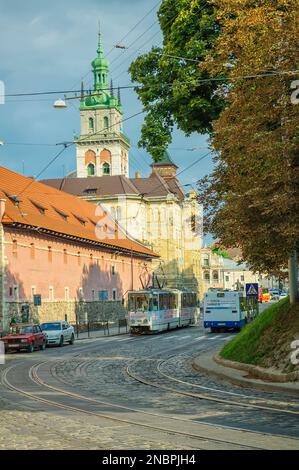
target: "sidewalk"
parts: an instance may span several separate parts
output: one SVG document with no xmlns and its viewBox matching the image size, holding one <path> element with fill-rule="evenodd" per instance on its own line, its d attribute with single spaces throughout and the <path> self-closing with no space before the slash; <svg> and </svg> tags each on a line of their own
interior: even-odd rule
<svg viewBox="0 0 299 470">
<path fill-rule="evenodd" d="M 235 385 L 247 388 L 254 388 L 265 391 L 270 391 L 289 393 L 298 397 L 299 395 L 299 381 L 280 382 L 274 380 L 281 379 L 282 374 L 278 374 L 273 371 L 268 371 L 259 367 L 224 360 L 218 356 L 215 352 L 207 352 L 200 355 L 193 359 L 192 365 L 194 369 L 207 375 L 220 379 L 225 380 Z M 261 378 L 264 374 L 264 379 L 256 377 L 257 373 Z"/>
</svg>

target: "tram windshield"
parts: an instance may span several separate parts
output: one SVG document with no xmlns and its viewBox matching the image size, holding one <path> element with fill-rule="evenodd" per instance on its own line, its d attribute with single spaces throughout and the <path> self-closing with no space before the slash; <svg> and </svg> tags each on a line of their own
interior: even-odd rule
<svg viewBox="0 0 299 470">
<path fill-rule="evenodd" d="M 159 308 L 159 300 L 158 295 L 154 295 L 150 296 L 149 294 L 141 293 L 133 293 L 129 295 L 128 301 L 128 305 L 129 311 L 157 311 Z"/>
<path fill-rule="evenodd" d="M 137 293 L 135 294 L 130 294 L 129 297 L 128 302 L 129 310 L 132 311 L 148 311 L 149 309 L 149 296 L 146 294 L 141 293 Z"/>
<path fill-rule="evenodd" d="M 128 303 L 128 307 L 129 311 L 153 311 L 174 309 L 178 309 L 178 296 L 176 293 L 168 292 L 160 292 L 156 294 L 150 294 L 139 292 L 129 293 Z"/>
</svg>

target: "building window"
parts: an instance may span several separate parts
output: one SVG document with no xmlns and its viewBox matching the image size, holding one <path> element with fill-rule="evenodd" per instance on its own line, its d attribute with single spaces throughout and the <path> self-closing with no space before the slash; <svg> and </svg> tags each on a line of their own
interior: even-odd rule
<svg viewBox="0 0 299 470">
<path fill-rule="evenodd" d="M 244 275 L 241 275 L 240 277 L 241 281 L 244 281 Z"/>
<path fill-rule="evenodd" d="M 95 174 L 95 167 L 93 163 L 89 163 L 87 166 L 87 176 L 94 176 Z"/>
<path fill-rule="evenodd" d="M 204 256 L 203 262 L 204 266 L 209 266 L 209 258 L 207 255 L 205 258 Z"/>
<path fill-rule="evenodd" d="M 115 265 L 112 265 L 111 268 L 111 274 L 113 275 L 117 274 L 116 273 Z"/>
<path fill-rule="evenodd" d="M 77 254 L 77 258 L 78 266 L 81 266 L 81 254 L 79 251 Z"/>
<path fill-rule="evenodd" d="M 106 290 L 102 290 L 98 292 L 100 302 L 101 301 L 107 301 L 108 299 L 108 291 Z"/>
<path fill-rule="evenodd" d="M 69 301 L 69 287 L 65 287 L 65 301 Z"/>
<path fill-rule="evenodd" d="M 219 280 L 219 276 L 218 271 L 213 271 L 213 281 L 218 282 Z"/>
<path fill-rule="evenodd" d="M 110 175 L 110 166 L 109 164 L 105 162 L 102 167 L 103 169 L 103 175 Z"/>
<path fill-rule="evenodd" d="M 63 251 L 63 260 L 64 264 L 67 264 L 68 260 L 67 255 L 67 251 L 65 248 Z"/>
<path fill-rule="evenodd" d="M 31 259 L 34 259 L 35 257 L 35 247 L 34 243 L 31 243 L 30 246 L 30 255 Z"/>
<path fill-rule="evenodd" d="M 114 207 L 111 207 L 110 209 L 110 213 L 111 217 L 115 220 L 116 216 L 116 211 Z"/>
<path fill-rule="evenodd" d="M 90 262 L 93 263 L 93 255 L 91 252 L 90 257 Z"/>
<path fill-rule="evenodd" d="M 116 289 L 113 289 L 112 292 L 112 300 L 115 301 L 117 297 L 117 293 Z"/>
<path fill-rule="evenodd" d="M 18 301 L 19 299 L 19 288 L 16 284 L 13 288 L 13 297 L 15 301 Z"/>
<path fill-rule="evenodd" d="M 96 290 L 92 289 L 92 301 L 95 301 L 95 291 Z"/>
<path fill-rule="evenodd" d="M 79 300 L 84 300 L 84 294 L 83 289 L 81 286 L 78 291 L 78 294 Z"/>
<path fill-rule="evenodd" d="M 52 263 L 52 249 L 49 245 L 48 250 L 48 262 L 51 263 Z"/>
<path fill-rule="evenodd" d="M 50 286 L 49 289 L 49 301 L 53 301 L 54 299 L 54 290 L 52 286 Z"/>
<path fill-rule="evenodd" d="M 93 130 L 94 128 L 94 121 L 92 117 L 89 117 L 89 121 L 88 119 L 89 125 L 89 129 Z"/>
<path fill-rule="evenodd" d="M 191 231 L 194 232 L 196 232 L 196 215 L 193 214 L 191 217 L 190 223 L 191 227 Z"/>
<path fill-rule="evenodd" d="M 12 251 L 14 257 L 17 257 L 17 251 L 18 247 L 17 240 L 13 240 L 13 244 Z"/>
<path fill-rule="evenodd" d="M 109 119 L 106 115 L 104 118 L 104 129 L 108 129 L 109 125 Z"/>
<path fill-rule="evenodd" d="M 204 274 L 204 278 L 205 282 L 209 283 L 210 281 L 210 273 L 209 272 L 205 272 Z"/>
<path fill-rule="evenodd" d="M 229 276 L 227 274 L 225 277 L 226 282 L 229 282 Z"/>
<path fill-rule="evenodd" d="M 13 295 L 13 287 L 9 287 L 9 296 L 12 297 Z"/>
</svg>

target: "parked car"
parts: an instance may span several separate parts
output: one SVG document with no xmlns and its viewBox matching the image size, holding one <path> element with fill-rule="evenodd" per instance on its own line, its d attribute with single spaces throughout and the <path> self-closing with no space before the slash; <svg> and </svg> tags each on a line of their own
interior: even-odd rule
<svg viewBox="0 0 299 470">
<path fill-rule="evenodd" d="M 280 292 L 279 299 L 280 300 L 288 296 L 288 292 L 284 290 L 283 290 Z"/>
<path fill-rule="evenodd" d="M 64 343 L 69 342 L 69 344 L 73 344 L 75 340 L 75 336 L 74 329 L 68 322 L 64 321 L 58 321 L 56 322 L 46 322 L 41 324 L 41 328 L 46 336 L 47 340 L 47 346 L 54 345 L 58 345 L 62 347 Z"/>
<path fill-rule="evenodd" d="M 45 335 L 42 331 L 39 325 L 29 324 L 14 324 L 10 326 L 10 332 L 6 335 L 1 338 L 4 343 L 5 351 L 18 350 L 26 350 L 31 353 L 36 349 L 45 350 L 47 340 Z"/>
<path fill-rule="evenodd" d="M 281 293 L 281 289 L 276 289 L 272 288 L 274 289 L 270 289 L 270 300 L 279 300 L 279 297 Z"/>
<path fill-rule="evenodd" d="M 270 294 L 269 289 L 260 287 L 259 290 L 259 294 L 258 299 L 260 303 L 267 302 L 271 301 L 270 300 Z"/>
</svg>

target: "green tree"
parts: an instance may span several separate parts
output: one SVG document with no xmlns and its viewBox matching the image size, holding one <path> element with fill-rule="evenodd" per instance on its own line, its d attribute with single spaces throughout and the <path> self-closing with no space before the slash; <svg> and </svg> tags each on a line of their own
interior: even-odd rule
<svg viewBox="0 0 299 470">
<path fill-rule="evenodd" d="M 219 33 L 219 26 L 216 20 L 216 8 L 205 0 L 163 0 L 158 13 L 158 17 L 163 35 L 163 47 L 153 47 L 150 52 L 139 57 L 132 63 L 129 70 L 133 81 L 139 84 L 135 89 L 144 107 L 146 114 L 139 145 L 147 149 L 156 161 L 160 160 L 165 150 L 171 142 L 172 131 L 175 124 L 187 135 L 193 132 L 204 133 L 210 133 L 212 129 L 212 121 L 217 118 L 223 106 L 223 99 L 216 94 L 217 83 L 209 81 L 210 74 L 208 70 L 200 67 L 213 47 Z"/>
<path fill-rule="evenodd" d="M 214 50 L 207 63 L 208 69 L 218 73 L 226 69 L 229 80 L 228 85 L 223 91 L 227 105 L 218 120 L 214 121 L 212 143 L 218 153 L 215 159 L 215 169 L 210 176 L 200 182 L 201 198 L 207 209 L 207 226 L 223 245 L 228 247 L 237 246 L 241 247 L 244 259 L 256 270 L 276 273 L 288 266 L 288 259 L 298 246 L 299 234 L 299 131 L 298 108 L 291 103 L 291 85 L 294 75 L 285 72 L 298 70 L 298 27 L 296 21 L 298 5 L 296 0 L 262 0 L 253 2 L 249 0 L 215 0 L 221 31 Z M 239 80 L 240 76 L 265 73 L 273 76 Z M 227 68 L 228 59 L 232 66 Z"/>
</svg>

